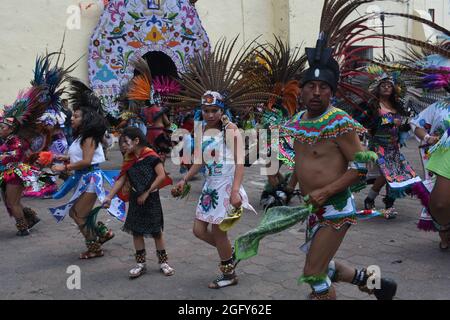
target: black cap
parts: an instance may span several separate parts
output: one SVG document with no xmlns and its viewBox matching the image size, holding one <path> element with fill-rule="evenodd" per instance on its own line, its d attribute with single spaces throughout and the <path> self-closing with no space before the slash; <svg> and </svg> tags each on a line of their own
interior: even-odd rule
<svg viewBox="0 0 450 320">
<path fill-rule="evenodd" d="M 314 81 L 322 81 L 327 83 L 331 87 L 333 92 L 336 92 L 340 76 L 339 65 L 337 62 L 332 56 L 332 48 L 325 48 L 326 41 L 325 36 L 322 32 L 318 39 L 316 44 L 316 48 L 306 48 L 306 54 L 308 59 L 309 67 L 306 71 L 300 83 L 302 88 L 307 82 Z"/>
</svg>

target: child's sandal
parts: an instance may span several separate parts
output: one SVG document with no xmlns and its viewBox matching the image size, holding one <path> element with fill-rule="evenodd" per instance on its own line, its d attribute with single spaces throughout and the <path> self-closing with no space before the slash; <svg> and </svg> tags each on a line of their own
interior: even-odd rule
<svg viewBox="0 0 450 320">
<path fill-rule="evenodd" d="M 130 279 L 134 279 L 137 278 L 146 273 L 146 267 L 145 263 L 137 263 L 136 267 L 135 267 L 129 271 L 129 277 Z"/>
<path fill-rule="evenodd" d="M 170 276 L 174 275 L 175 271 L 168 263 L 162 263 L 160 266 L 161 273 L 162 271 L 165 276 Z"/>
</svg>

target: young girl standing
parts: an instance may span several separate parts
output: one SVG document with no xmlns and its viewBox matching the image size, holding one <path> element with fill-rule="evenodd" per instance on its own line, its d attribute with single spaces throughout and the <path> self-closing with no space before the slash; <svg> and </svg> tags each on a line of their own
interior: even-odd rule
<svg viewBox="0 0 450 320">
<path fill-rule="evenodd" d="M 105 199 L 103 203 L 105 207 L 109 207 L 112 199 L 118 192 L 123 199 L 129 198 L 129 207 L 126 220 L 122 230 L 133 235 L 133 240 L 136 253 L 135 255 L 137 264 L 129 273 L 130 278 L 137 278 L 146 272 L 146 260 L 145 237 L 153 237 L 155 242 L 157 256 L 160 269 L 166 276 L 170 276 L 174 274 L 174 270 L 168 263 L 168 257 L 165 248 L 165 242 L 163 236 L 163 231 L 164 225 L 162 209 L 158 190 L 162 187 L 167 178 L 161 159 L 155 151 L 146 146 L 146 138 L 140 129 L 135 127 L 128 127 L 123 130 L 121 141 L 121 150 L 125 151 L 124 160 L 120 174 L 110 193 Z"/>
</svg>

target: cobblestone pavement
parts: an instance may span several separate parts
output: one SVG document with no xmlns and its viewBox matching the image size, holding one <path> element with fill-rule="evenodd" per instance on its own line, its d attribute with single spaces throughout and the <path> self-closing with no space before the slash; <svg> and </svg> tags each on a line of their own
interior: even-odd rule
<svg viewBox="0 0 450 320">
<path fill-rule="evenodd" d="M 304 226 L 297 225 L 282 233 L 269 236 L 261 241 L 259 256 L 240 263 L 238 267 L 239 285 L 219 290 L 208 289 L 206 285 L 218 275 L 218 257 L 215 249 L 195 238 L 192 233 L 195 206 L 201 187 L 201 179 L 197 178 L 192 184 L 193 188 L 188 200 L 175 200 L 171 197 L 169 188 L 162 189 L 161 196 L 165 218 L 165 235 L 170 261 L 176 269 L 176 275 L 166 278 L 159 272 L 152 238 L 147 240 L 148 264 L 148 273 L 137 280 L 128 280 L 128 271 L 134 264 L 132 237 L 120 230 L 121 224 L 103 212 L 99 217 L 116 231 L 116 237 L 104 246 L 105 257 L 83 261 L 78 259 L 79 253 L 85 249 L 82 238 L 69 216 L 58 225 L 46 209 L 66 201 L 25 199 L 23 203 L 38 210 L 42 220 L 29 237 L 16 237 L 14 224 L 1 204 L 2 216 L 0 220 L 0 299 L 233 299 L 305 299 L 309 291 L 308 285 L 297 285 L 297 279 L 301 274 L 305 257 L 297 247 L 304 242 Z M 397 219 L 388 221 L 380 218 L 360 222 L 349 230 L 336 258 L 358 267 L 377 265 L 381 268 L 382 275 L 396 279 L 399 285 L 397 299 L 450 299 L 450 277 L 447 272 L 450 266 L 450 252 L 441 252 L 438 248 L 438 235 L 434 233 L 419 232 L 416 228 L 420 207 L 419 200 L 407 198 L 397 201 L 396 206 L 399 212 Z M 259 167 L 246 168 L 244 184 L 252 203 L 260 214 L 263 210 L 258 204 L 265 178 L 259 174 Z M 248 212 L 230 233 L 232 239 L 257 225 L 261 217 Z M 375 299 L 359 291 L 356 287 L 346 284 L 337 284 L 337 291 L 339 299 Z M 69 290 L 66 284 L 68 277 L 67 268 L 72 265 L 81 267 L 81 290 Z M 416 170 L 421 174 L 416 141 L 410 141 L 408 147 L 403 151 Z M 105 168 L 116 168 L 120 158 L 118 151 L 113 151 Z M 176 182 L 181 177 L 177 168 L 168 160 L 166 167 Z M 357 205 L 361 209 L 367 189 L 356 195 Z M 376 205 L 382 205 L 380 196 Z"/>
</svg>

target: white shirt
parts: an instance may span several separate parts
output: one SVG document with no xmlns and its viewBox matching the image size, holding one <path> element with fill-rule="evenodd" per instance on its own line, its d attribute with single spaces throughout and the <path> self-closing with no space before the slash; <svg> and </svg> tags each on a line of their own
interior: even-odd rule
<svg viewBox="0 0 450 320">
<path fill-rule="evenodd" d="M 70 163 L 75 163 L 81 161 L 83 158 L 83 151 L 81 147 L 80 142 L 81 138 L 77 138 L 71 145 L 68 152 L 70 159 Z M 94 153 L 91 165 L 98 164 L 99 164 L 106 161 L 104 154 L 103 149 L 100 143 L 99 144 Z"/>
</svg>

